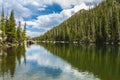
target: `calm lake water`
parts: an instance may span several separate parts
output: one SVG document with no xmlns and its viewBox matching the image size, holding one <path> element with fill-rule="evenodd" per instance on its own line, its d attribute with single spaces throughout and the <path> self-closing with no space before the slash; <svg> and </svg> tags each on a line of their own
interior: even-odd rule
<svg viewBox="0 0 120 80">
<path fill-rule="evenodd" d="M 35 45 L 17 47 L 7 48 L 0 48 L 0 80 L 120 80 L 120 46 L 115 45 L 117 46 L 110 45 L 104 46 L 88 45 L 62 44 L 42 44 L 38 43 L 40 44 L 33 44 Z"/>
</svg>

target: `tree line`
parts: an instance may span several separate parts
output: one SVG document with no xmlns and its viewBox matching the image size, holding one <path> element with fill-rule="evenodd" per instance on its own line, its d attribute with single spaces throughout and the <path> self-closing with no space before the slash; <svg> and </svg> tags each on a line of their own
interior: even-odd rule
<svg viewBox="0 0 120 80">
<path fill-rule="evenodd" d="M 22 29 L 21 22 L 21 21 L 18 22 L 18 26 L 17 27 L 16 22 L 14 14 L 14 10 L 12 10 L 9 17 L 7 16 L 5 16 L 3 7 L 2 10 L 2 11 L 0 19 L 0 26 L 1 34 L 0 32 L 1 42 L 15 43 L 19 43 L 24 42 L 25 38 L 26 40 L 26 34 L 25 36 L 26 30 L 26 22 L 24 25 L 24 29 Z"/>
<path fill-rule="evenodd" d="M 118 0 L 105 0 L 95 7 L 91 9 L 87 10 L 81 10 L 74 15 L 69 18 L 69 19 L 65 21 L 61 24 L 55 27 L 48 31 L 44 34 L 38 37 L 34 38 L 35 40 L 46 41 L 65 41 L 74 42 L 72 41 L 88 43 L 90 42 L 101 43 L 118 43 L 120 40 L 120 1 Z"/>
</svg>

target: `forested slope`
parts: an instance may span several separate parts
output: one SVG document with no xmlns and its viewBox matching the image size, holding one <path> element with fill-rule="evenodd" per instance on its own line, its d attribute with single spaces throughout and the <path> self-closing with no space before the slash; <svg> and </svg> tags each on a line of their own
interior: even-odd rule
<svg viewBox="0 0 120 80">
<path fill-rule="evenodd" d="M 67 20 L 65 21 L 61 24 L 48 31 L 43 35 L 39 37 L 35 38 L 36 39 L 43 41 L 67 41 L 74 42 L 72 41 L 81 42 L 88 42 L 105 43 L 118 43 L 120 40 L 120 1 L 118 0 L 108 0 L 104 1 L 92 9 L 88 10 L 81 10 Z"/>
</svg>

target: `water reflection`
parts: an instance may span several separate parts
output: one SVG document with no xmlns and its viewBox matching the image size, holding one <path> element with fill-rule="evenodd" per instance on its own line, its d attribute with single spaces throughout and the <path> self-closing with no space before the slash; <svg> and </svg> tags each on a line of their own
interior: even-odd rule
<svg viewBox="0 0 120 80">
<path fill-rule="evenodd" d="M 52 54 L 49 49 L 47 50 L 42 47 L 38 45 L 32 45 L 30 46 L 25 48 L 24 46 L 18 47 L 8 48 L 4 48 L 6 49 L 1 48 L 0 65 L 0 80 L 98 80 L 100 79 L 93 75 L 93 73 L 89 73 L 88 71 L 79 71 L 76 66 L 74 68 L 73 65 L 75 65 L 71 62 L 66 62 L 67 60 L 67 58 L 63 60 L 57 55 L 56 57 L 57 52 L 56 54 L 54 53 Z M 48 45 L 52 47 L 55 52 L 56 50 L 56 49 L 60 47 L 58 47 L 54 48 L 55 47 L 55 44 L 54 46 Z M 63 54 L 65 53 L 60 52 Z M 63 51 L 65 50 L 60 50 Z"/>
<path fill-rule="evenodd" d="M 66 79 L 71 80 L 100 80 L 93 75 L 94 74 L 90 74 L 87 72 L 80 72 L 72 67 L 72 66 L 65 61 L 63 60 L 59 57 L 52 54 L 48 51 L 42 47 L 36 45 L 32 45 L 29 49 L 28 47 L 26 54 L 27 58 L 27 64 L 30 68 L 25 74 L 26 76 L 24 77 L 29 77 L 29 79 L 46 80 L 68 80 Z"/>
<path fill-rule="evenodd" d="M 112 45 L 105 45 L 107 46 L 103 45 L 102 46 L 90 45 L 75 45 L 71 44 L 73 45 L 63 44 L 39 44 L 45 47 L 49 52 L 50 50 L 50 53 L 54 54 L 60 57 L 69 63 L 74 67 L 78 69 L 76 70 L 79 70 L 79 72 L 86 72 L 86 71 L 90 73 L 92 73 L 96 76 L 100 78 L 102 80 L 120 80 L 120 48 L 117 44 L 116 46 Z"/>
<path fill-rule="evenodd" d="M 102 46 L 90 45 L 86 45 L 60 44 L 40 44 L 38 45 L 32 45 L 28 47 L 23 46 L 17 47 L 4 48 L 0 48 L 0 80 L 120 80 L 120 46 L 116 45 L 117 46 L 111 45 Z"/>
<path fill-rule="evenodd" d="M 26 62 L 25 47 L 24 46 L 20 47 L 16 47 L 4 48 L 0 48 L 0 77 L 1 75 L 0 80 L 4 79 L 2 80 L 7 80 L 5 79 L 6 77 L 9 78 L 9 80 L 10 80 L 10 78 L 12 79 L 13 78 L 15 74 L 16 64 L 17 62 L 20 66 L 22 57 L 24 59 L 24 63 L 26 63 Z"/>
</svg>

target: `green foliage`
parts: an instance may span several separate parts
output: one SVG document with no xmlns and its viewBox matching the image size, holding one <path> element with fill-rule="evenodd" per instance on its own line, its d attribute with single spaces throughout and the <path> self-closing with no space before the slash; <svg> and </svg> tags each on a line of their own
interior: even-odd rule
<svg viewBox="0 0 120 80">
<path fill-rule="evenodd" d="M 16 42 L 20 43 L 24 41 L 26 36 L 25 34 L 26 30 L 26 24 L 25 22 L 24 30 L 22 30 L 21 26 L 21 22 L 19 22 L 19 25 L 17 29 L 16 27 L 16 23 L 14 15 L 14 10 L 11 11 L 9 19 L 6 15 L 6 19 L 4 16 L 4 9 L 2 9 L 2 12 L 0 20 L 0 30 L 2 30 L 2 32 L 0 38 L 1 36 L 4 42 L 5 40 L 10 43 L 15 43 Z"/>
<path fill-rule="evenodd" d="M 1 37 L 4 39 L 5 37 L 5 24 L 4 20 L 5 22 L 4 13 L 4 9 L 2 9 L 2 12 L 0 22 L 0 28 L 2 31 Z"/>
<path fill-rule="evenodd" d="M 7 25 L 9 25 L 7 31 L 7 41 L 12 43 L 16 42 L 16 37 L 17 39 L 16 32 L 16 25 L 14 15 L 14 11 L 12 9 L 9 20 L 8 21 L 9 24 Z"/>
<path fill-rule="evenodd" d="M 26 40 L 26 25 L 27 27 L 26 21 L 24 25 L 23 35 L 23 39 Z"/>
<path fill-rule="evenodd" d="M 17 40 L 20 44 L 23 40 L 23 33 L 21 27 L 21 22 L 19 20 L 19 25 L 17 29 Z"/>
<path fill-rule="evenodd" d="M 94 8 L 89 10 L 81 10 L 58 26 L 55 27 L 47 32 L 43 35 L 39 37 L 38 37 L 34 39 L 41 40 L 58 41 L 67 41 L 74 42 L 72 41 L 83 42 L 88 42 L 105 43 L 107 42 L 111 44 L 112 43 L 118 43 L 120 39 L 120 7 L 119 0 L 107 0 L 102 2 Z"/>
</svg>

